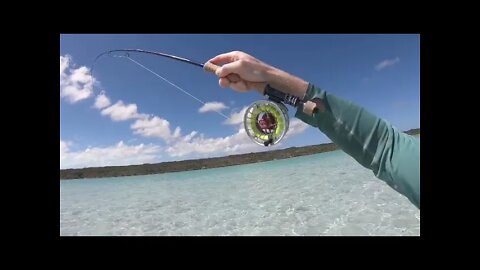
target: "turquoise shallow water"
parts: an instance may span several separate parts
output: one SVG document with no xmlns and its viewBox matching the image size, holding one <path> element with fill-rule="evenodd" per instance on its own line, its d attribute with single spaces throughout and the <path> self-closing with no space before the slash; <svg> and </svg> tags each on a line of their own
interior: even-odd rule
<svg viewBox="0 0 480 270">
<path fill-rule="evenodd" d="M 167 174 L 127 177 L 60 181 L 60 235 L 420 235 L 420 211 L 403 196 L 375 177 L 372 172 L 362 167 L 350 157 L 339 150 L 315 155 L 237 166 Z"/>
</svg>

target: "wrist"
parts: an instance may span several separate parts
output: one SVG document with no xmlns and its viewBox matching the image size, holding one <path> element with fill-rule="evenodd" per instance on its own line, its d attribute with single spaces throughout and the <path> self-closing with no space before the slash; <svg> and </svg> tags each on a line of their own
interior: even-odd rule
<svg viewBox="0 0 480 270">
<path fill-rule="evenodd" d="M 290 74 L 282 70 L 273 67 L 269 67 L 265 72 L 266 76 L 266 82 L 275 88 L 281 91 L 298 97 L 302 99 L 304 98 L 308 89 L 309 83 L 306 81 L 300 78 Z"/>
</svg>

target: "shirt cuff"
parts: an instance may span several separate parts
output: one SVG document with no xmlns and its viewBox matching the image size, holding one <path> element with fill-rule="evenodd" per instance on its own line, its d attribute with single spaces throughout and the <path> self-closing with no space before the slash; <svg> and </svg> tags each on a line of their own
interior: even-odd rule
<svg viewBox="0 0 480 270">
<path fill-rule="evenodd" d="M 319 127 L 318 123 L 318 119 L 314 117 L 316 113 L 309 115 L 303 112 L 303 102 L 310 101 L 317 99 L 324 100 L 326 93 L 326 91 L 322 90 L 321 89 L 314 86 L 313 84 L 309 83 L 308 88 L 302 103 L 297 107 L 297 111 L 296 112 L 295 117 L 310 125 L 318 128 Z"/>
</svg>

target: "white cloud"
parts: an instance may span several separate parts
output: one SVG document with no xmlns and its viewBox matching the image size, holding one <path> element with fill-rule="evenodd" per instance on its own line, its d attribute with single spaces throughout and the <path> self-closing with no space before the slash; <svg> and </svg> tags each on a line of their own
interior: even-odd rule
<svg viewBox="0 0 480 270">
<path fill-rule="evenodd" d="M 238 132 L 229 136 L 216 138 L 207 138 L 202 134 L 198 135 L 198 131 L 193 131 L 189 134 L 181 138 L 181 130 L 178 126 L 172 134 L 169 123 L 167 120 L 155 116 L 149 119 L 139 119 L 132 126 L 136 133 L 148 137 L 159 137 L 165 139 L 169 145 L 165 151 L 172 157 L 191 158 L 203 158 L 207 157 L 273 150 L 280 147 L 280 143 L 274 146 L 266 147 L 255 144 L 247 135 L 244 128 L 239 128 Z M 127 165 L 159 162 L 161 146 L 151 144 L 127 145 L 120 141 L 117 145 L 106 147 L 89 147 L 82 151 L 74 152 L 70 151 L 71 142 L 65 141 L 60 141 L 60 168 L 74 168 Z M 293 119 L 290 124 L 289 132 L 287 132 L 286 138 L 301 133 L 309 126 L 298 119 Z"/>
<path fill-rule="evenodd" d="M 156 137 L 161 138 L 168 142 L 181 136 L 181 130 L 178 126 L 173 133 L 170 128 L 170 122 L 157 116 L 149 118 L 145 118 L 137 120 L 134 124 L 131 125 L 131 129 L 133 129 L 135 134 L 141 135 L 145 137 Z"/>
<path fill-rule="evenodd" d="M 190 141 L 198 132 L 196 131 L 192 131 L 189 135 L 185 136 L 182 140 L 186 142 Z"/>
<path fill-rule="evenodd" d="M 223 122 L 225 124 L 232 125 L 236 125 L 242 123 L 244 118 L 245 113 L 248 107 L 247 106 L 243 108 L 238 112 L 233 112 L 228 119 Z"/>
<path fill-rule="evenodd" d="M 68 147 L 71 143 L 63 141 L 60 141 L 60 169 L 73 168 L 95 167 L 110 166 L 117 166 L 159 162 L 160 157 L 159 152 L 161 150 L 159 146 L 151 144 L 147 145 L 142 144 L 136 145 L 126 145 L 121 140 L 118 144 L 111 146 L 102 148 L 100 147 L 89 147 L 83 151 L 71 152 Z"/>
<path fill-rule="evenodd" d="M 72 70 L 71 71 L 70 79 L 74 82 L 82 84 L 86 84 L 92 81 L 92 78 L 90 74 L 89 75 L 90 72 L 88 68 L 84 66 L 80 67 L 80 68 Z"/>
<path fill-rule="evenodd" d="M 375 70 L 380 71 L 388 67 L 392 66 L 398 62 L 399 62 L 400 58 L 398 57 L 394 58 L 396 59 L 387 59 L 379 63 L 375 66 Z"/>
<path fill-rule="evenodd" d="M 290 120 L 289 129 L 284 138 L 285 139 L 289 138 L 290 137 L 304 132 L 304 131 L 310 126 L 299 119 L 295 118 Z"/>
<path fill-rule="evenodd" d="M 101 93 L 96 97 L 94 107 L 98 109 L 102 109 L 111 105 L 111 103 L 108 97 L 103 93 Z"/>
<path fill-rule="evenodd" d="M 143 114 L 139 114 L 137 111 L 137 106 L 136 104 L 132 104 L 124 105 L 123 101 L 119 100 L 121 101 L 119 101 L 113 105 L 102 110 L 101 113 L 103 115 L 108 115 L 114 121 L 123 121 L 131 119 L 142 118 L 147 116 Z"/>
<path fill-rule="evenodd" d="M 67 154 L 69 150 L 69 145 L 72 143 L 65 141 L 61 141 L 60 139 L 60 165 L 62 168 L 62 161 L 66 158 L 66 154 Z"/>
<path fill-rule="evenodd" d="M 185 156 L 191 154 L 214 154 L 227 153 L 232 154 L 243 148 L 249 147 L 250 148 L 256 148 L 256 145 L 247 136 L 244 129 L 240 129 L 237 133 L 229 136 L 217 138 L 205 138 L 203 134 L 193 138 L 197 134 L 196 130 L 187 136 L 183 140 L 176 143 L 167 148 L 166 152 L 175 157 Z"/>
<path fill-rule="evenodd" d="M 157 116 L 150 117 L 145 114 L 139 114 L 137 104 L 125 104 L 120 100 L 113 104 L 104 92 L 96 96 L 93 107 L 101 110 L 101 115 L 108 116 L 114 121 L 123 121 L 133 119 L 140 119 L 130 126 L 135 134 L 139 134 L 146 137 L 157 137 L 162 138 L 167 142 L 181 137 L 181 128 L 177 127 L 172 133 L 168 121 Z M 90 96 L 92 91 L 92 77 L 88 74 L 89 70 L 85 67 L 81 67 L 77 69 L 70 69 L 70 74 L 66 73 L 72 61 L 71 56 L 60 56 L 60 71 L 61 93 L 68 100 L 73 103 L 79 100 L 84 99 Z M 206 107 L 207 110 L 218 110 L 222 108 L 223 103 L 213 102 Z M 80 89 L 79 86 L 84 86 L 85 89 Z"/>
<path fill-rule="evenodd" d="M 181 136 L 181 128 L 177 126 L 177 127 L 174 132 L 172 136 L 173 138 L 177 138 Z"/>
<path fill-rule="evenodd" d="M 234 154 L 243 153 L 255 150 L 258 151 L 263 150 L 267 150 L 266 147 L 255 144 L 247 135 L 244 129 L 242 127 L 238 132 L 232 135 L 218 138 L 205 138 L 203 133 L 196 137 L 197 132 L 195 131 L 188 135 L 182 140 L 177 141 L 169 146 L 166 151 L 171 157 L 181 157 L 194 154 L 203 154 L 204 157 L 211 155 L 226 154 Z"/>
<path fill-rule="evenodd" d="M 67 55 L 64 57 L 65 56 L 60 56 L 60 75 L 61 77 L 64 73 L 66 69 L 69 65 L 71 60 L 71 56 Z"/>
<path fill-rule="evenodd" d="M 66 100 L 71 103 L 75 103 L 79 101 L 87 98 L 92 95 L 93 87 L 93 81 L 88 68 L 84 66 L 76 69 L 70 69 L 71 59 L 72 58 L 68 55 L 64 56 L 60 56 L 60 96 Z"/>
<path fill-rule="evenodd" d="M 193 156 L 200 154 L 200 157 L 204 157 L 217 156 L 222 154 L 226 155 L 272 150 L 280 145 L 279 144 L 269 147 L 261 146 L 253 142 L 248 136 L 242 126 L 239 126 L 238 132 L 229 136 L 217 138 L 205 138 L 203 134 L 202 135 L 195 137 L 198 132 L 194 131 L 182 139 L 177 141 L 169 146 L 166 151 L 171 157 L 182 157 L 190 155 Z M 287 138 L 302 133 L 310 126 L 298 119 L 294 119 L 290 121 L 289 130 L 284 138 Z"/>
<path fill-rule="evenodd" d="M 218 102 L 208 102 L 204 104 L 199 110 L 200 113 L 203 113 L 211 111 L 217 111 L 217 112 L 222 110 L 228 108 L 224 103 Z"/>
</svg>

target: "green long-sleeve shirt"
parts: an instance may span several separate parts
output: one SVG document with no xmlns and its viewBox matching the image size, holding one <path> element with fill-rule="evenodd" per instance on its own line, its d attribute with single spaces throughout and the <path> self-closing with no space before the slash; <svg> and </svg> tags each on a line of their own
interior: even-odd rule
<svg viewBox="0 0 480 270">
<path fill-rule="evenodd" d="M 376 177 L 384 181 L 398 192 L 404 195 L 416 206 L 420 209 L 420 140 L 414 137 L 399 131 L 386 121 L 370 113 L 363 108 L 309 84 L 307 92 L 304 100 L 319 100 L 323 105 L 324 109 L 320 109 L 311 116 L 303 113 L 303 106 L 299 107 L 295 116 L 310 125 L 316 127 L 326 135 L 345 152 L 351 156 L 363 166 L 373 171 Z"/>
</svg>

